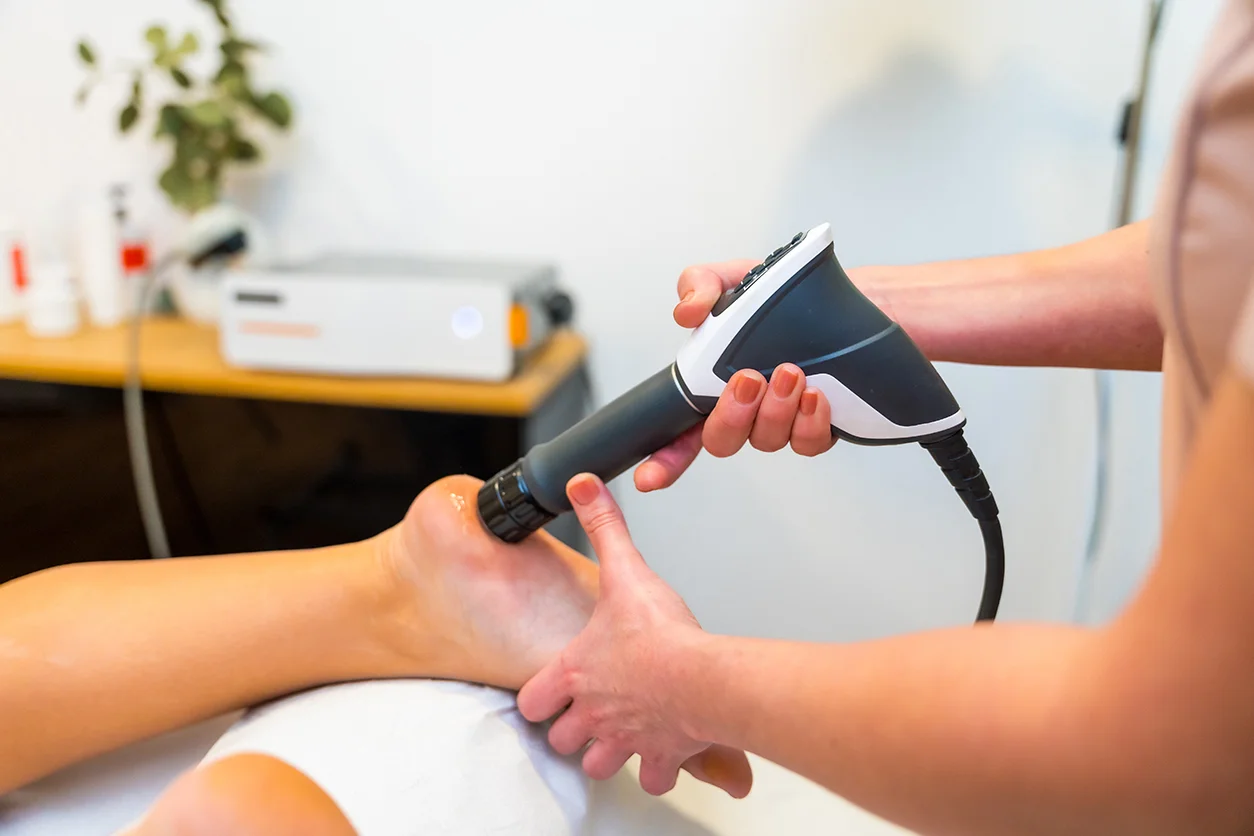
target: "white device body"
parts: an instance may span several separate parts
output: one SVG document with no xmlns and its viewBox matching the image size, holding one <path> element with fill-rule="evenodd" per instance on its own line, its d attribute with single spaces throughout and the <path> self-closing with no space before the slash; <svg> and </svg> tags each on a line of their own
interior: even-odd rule
<svg viewBox="0 0 1254 836">
<path fill-rule="evenodd" d="M 692 395 L 716 397 L 721 394 L 727 383 L 715 374 L 716 364 L 734 338 L 754 317 L 762 306 L 790 279 L 833 243 L 831 227 L 825 223 L 808 231 L 803 240 L 787 252 L 718 317 L 710 316 L 695 330 L 677 355 L 676 364 L 679 373 Z M 857 438 L 886 442 L 928 435 L 961 426 L 966 421 L 961 409 L 946 418 L 915 426 L 902 426 L 889 419 L 830 374 L 820 373 L 807 376 L 807 384 L 822 392 L 831 405 L 832 425 Z"/>
<path fill-rule="evenodd" d="M 277 269 L 245 269 L 229 273 L 222 284 L 221 349 L 225 362 L 241 368 L 358 376 L 418 376 L 501 382 L 514 374 L 518 359 L 548 337 L 548 319 L 540 309 L 542 293 L 552 287 L 554 271 L 547 267 L 424 261 L 406 258 L 330 257 L 304 265 Z M 521 340 L 518 319 L 523 319 Z"/>
</svg>

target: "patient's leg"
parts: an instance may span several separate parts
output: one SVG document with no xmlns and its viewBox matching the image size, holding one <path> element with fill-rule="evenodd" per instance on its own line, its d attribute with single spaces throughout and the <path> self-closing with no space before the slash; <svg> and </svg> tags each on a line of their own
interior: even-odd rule
<svg viewBox="0 0 1254 836">
<path fill-rule="evenodd" d="M 303 773 L 273 757 L 257 754 L 239 754 L 212 763 L 183 775 L 168 788 L 141 823 L 126 836 L 280 836 L 352 836 L 355 832 L 348 820 L 328 795 Z"/>
<path fill-rule="evenodd" d="M 474 505 L 480 481 L 465 476 L 442 479 L 424 490 L 414 502 L 404 521 L 381 537 L 380 561 L 412 598 L 401 632 L 405 652 L 413 656 L 413 674 L 434 678 L 465 680 L 516 690 L 554 656 L 581 630 L 591 616 L 597 593 L 599 571 L 595 564 L 542 531 L 517 546 L 503 543 L 482 530 Z M 154 808 L 141 835 L 199 833 L 163 828 L 165 822 L 180 822 L 208 803 L 267 822 L 267 816 L 313 817 L 327 828 L 347 826 L 347 820 L 327 795 L 298 769 L 272 757 L 256 762 L 233 756 L 201 767 L 171 787 Z M 752 778 L 743 755 L 716 746 L 686 765 L 694 775 L 739 797 L 747 792 Z M 276 791 L 265 798 L 255 795 L 255 772 L 265 774 Z M 333 828 L 318 832 L 310 826 L 296 832 L 339 833 Z M 492 787 L 484 787 L 485 799 L 491 799 Z M 353 709 L 370 711 L 368 702 Z"/>
</svg>

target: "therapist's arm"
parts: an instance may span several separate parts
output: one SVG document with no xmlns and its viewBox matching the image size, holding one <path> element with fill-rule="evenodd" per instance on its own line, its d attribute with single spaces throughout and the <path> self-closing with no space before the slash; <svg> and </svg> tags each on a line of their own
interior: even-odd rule
<svg viewBox="0 0 1254 836">
<path fill-rule="evenodd" d="M 868 297 L 906 330 L 931 360 L 991 365 L 1054 366 L 1149 370 L 1161 368 L 1162 336 L 1147 278 L 1148 222 L 1139 222 L 1076 244 L 1022 254 L 896 267 L 863 267 L 849 271 L 851 278 Z M 731 456 L 746 443 L 770 453 L 789 445 L 800 455 L 819 455 L 832 447 L 829 407 L 819 390 L 801 385 L 801 369 L 785 363 L 775 371 L 769 386 L 758 371 L 746 370 L 733 375 L 721 399 L 705 422 L 651 457 L 635 471 L 635 484 L 643 492 L 670 486 L 704 448 L 717 457 Z M 674 319 L 682 326 L 693 329 L 704 320 L 722 291 L 738 282 L 755 262 L 743 260 L 687 268 L 680 277 Z"/>
<path fill-rule="evenodd" d="M 535 720 L 574 702 L 553 727 L 557 747 L 592 738 L 643 755 L 642 782 L 659 792 L 673 784 L 675 758 L 706 739 L 744 748 L 795 770 L 871 811 L 923 833 L 962 836 L 1014 834 L 1175 835 L 1254 833 L 1254 438 L 1254 385 L 1231 375 L 1219 388 L 1203 426 L 1155 567 L 1144 588 L 1119 620 L 1102 629 L 1012 623 L 960 628 L 847 645 L 822 645 L 713 636 L 701 632 L 676 596 L 644 566 L 604 488 L 576 508 L 592 532 L 602 564 L 603 599 L 585 632 L 553 664 L 525 686 L 518 700 L 525 716 Z"/>
<path fill-rule="evenodd" d="M 1148 221 L 1141 221 L 1078 243 L 1020 254 L 902 266 L 868 266 L 849 270 L 850 277 L 866 295 L 906 330 L 930 359 L 976 364 L 1157 370 L 1161 367 L 1162 337 L 1147 277 Z M 735 284 L 755 262 L 743 260 L 688 268 L 680 277 L 674 317 L 679 325 L 690 328 L 701 324 L 724 289 Z"/>
</svg>

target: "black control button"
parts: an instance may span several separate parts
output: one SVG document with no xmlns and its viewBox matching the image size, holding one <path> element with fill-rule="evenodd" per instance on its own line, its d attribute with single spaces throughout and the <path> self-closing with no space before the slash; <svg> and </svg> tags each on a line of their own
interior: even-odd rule
<svg viewBox="0 0 1254 836">
<path fill-rule="evenodd" d="M 772 267 L 788 252 L 797 246 L 806 236 L 806 232 L 800 232 L 791 239 L 789 243 L 773 251 L 765 260 L 748 271 L 738 284 L 724 292 L 717 301 L 711 312 L 711 316 L 717 316 L 725 310 L 749 287 L 754 283 Z"/>
</svg>

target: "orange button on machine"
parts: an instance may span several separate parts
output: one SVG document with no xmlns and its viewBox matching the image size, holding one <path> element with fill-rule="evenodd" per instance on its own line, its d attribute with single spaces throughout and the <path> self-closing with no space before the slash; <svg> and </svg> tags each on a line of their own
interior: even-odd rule
<svg viewBox="0 0 1254 836">
<path fill-rule="evenodd" d="M 512 347 L 516 349 L 525 347 L 529 341 L 529 328 L 528 311 L 523 305 L 515 303 L 511 306 L 509 317 L 509 336 Z"/>
</svg>

